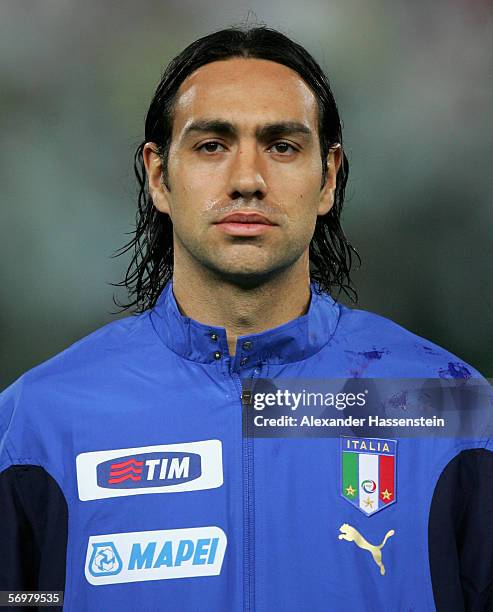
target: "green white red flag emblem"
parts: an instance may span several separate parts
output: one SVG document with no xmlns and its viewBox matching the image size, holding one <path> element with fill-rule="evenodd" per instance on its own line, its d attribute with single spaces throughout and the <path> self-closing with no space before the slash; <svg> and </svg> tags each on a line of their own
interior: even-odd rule
<svg viewBox="0 0 493 612">
<path fill-rule="evenodd" d="M 388 507 L 396 501 L 396 460 L 397 440 L 374 438 L 341 437 L 341 496 L 359 510 L 368 516 Z"/>
</svg>

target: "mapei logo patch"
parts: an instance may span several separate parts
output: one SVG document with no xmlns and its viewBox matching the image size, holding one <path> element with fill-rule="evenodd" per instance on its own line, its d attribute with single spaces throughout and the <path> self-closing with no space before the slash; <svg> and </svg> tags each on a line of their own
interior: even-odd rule
<svg viewBox="0 0 493 612">
<path fill-rule="evenodd" d="M 90 452 L 79 454 L 76 459 L 79 499 L 83 501 L 121 496 L 151 493 L 168 493 L 216 488 L 223 484 L 222 454 L 221 440 L 207 440 L 198 442 Z"/>
<path fill-rule="evenodd" d="M 85 577 L 91 585 L 99 585 L 202 576 L 214 576 L 220 574 L 227 544 L 226 534 L 217 526 L 195 528 L 108 534 L 89 537 L 85 567 Z"/>
<path fill-rule="evenodd" d="M 386 508 L 396 502 L 396 474 L 397 440 L 350 437 L 341 437 L 341 496 L 359 510 L 368 516 Z"/>
</svg>

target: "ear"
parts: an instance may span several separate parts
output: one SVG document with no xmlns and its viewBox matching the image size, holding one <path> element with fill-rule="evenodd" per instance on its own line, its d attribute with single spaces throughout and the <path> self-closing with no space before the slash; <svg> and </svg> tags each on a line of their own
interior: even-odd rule
<svg viewBox="0 0 493 612">
<path fill-rule="evenodd" d="M 331 147 L 327 158 L 327 180 L 320 194 L 320 198 L 317 211 L 317 215 L 322 216 L 328 213 L 334 204 L 334 196 L 336 185 L 336 177 L 342 161 L 342 149 L 340 144 L 336 144 Z"/>
<path fill-rule="evenodd" d="M 169 199 L 170 201 L 169 191 L 163 179 L 163 168 L 161 158 L 157 152 L 158 147 L 154 142 L 149 142 L 144 145 L 143 154 L 143 158 L 146 170 L 148 180 L 149 190 L 155 208 L 164 213 L 170 215 Z"/>
</svg>

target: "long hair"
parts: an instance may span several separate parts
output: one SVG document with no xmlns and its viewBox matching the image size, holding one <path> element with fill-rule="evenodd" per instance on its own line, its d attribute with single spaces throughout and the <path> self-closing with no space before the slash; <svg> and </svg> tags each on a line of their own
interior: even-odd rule
<svg viewBox="0 0 493 612">
<path fill-rule="evenodd" d="M 265 26 L 247 27 L 239 26 L 221 30 L 196 40 L 172 60 L 166 68 L 149 107 L 145 124 L 145 139 L 137 148 L 134 158 L 134 169 L 139 188 L 136 227 L 131 240 L 116 252 L 116 257 L 131 250 L 132 257 L 123 280 L 114 286 L 127 287 L 129 298 L 128 303 L 114 302 L 124 310 L 130 309 L 136 312 L 142 312 L 154 306 L 163 288 L 173 275 L 173 229 L 170 217 L 154 207 L 149 191 L 143 156 L 145 142 L 154 142 L 163 164 L 163 181 L 167 184 L 167 164 L 172 132 L 174 104 L 179 87 L 187 77 L 200 67 L 212 62 L 235 57 L 263 59 L 283 64 L 298 73 L 314 93 L 318 104 L 318 122 L 322 167 L 322 188 L 327 179 L 326 159 L 332 146 L 340 144 L 342 151 L 342 161 L 337 174 L 333 206 L 326 215 L 317 217 L 315 229 L 309 248 L 310 272 L 311 279 L 317 281 L 316 290 L 332 294 L 334 289 L 345 292 L 352 302 L 357 302 L 357 294 L 352 285 L 350 273 L 354 255 L 360 261 L 359 255 L 346 238 L 341 226 L 340 220 L 349 168 L 349 164 L 343 146 L 341 121 L 328 79 L 315 59 L 301 46 L 280 32 Z"/>
</svg>

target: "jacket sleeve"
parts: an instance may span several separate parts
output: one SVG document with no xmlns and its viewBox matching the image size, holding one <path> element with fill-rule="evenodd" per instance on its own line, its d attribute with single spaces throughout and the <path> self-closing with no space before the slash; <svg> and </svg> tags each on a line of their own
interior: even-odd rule
<svg viewBox="0 0 493 612">
<path fill-rule="evenodd" d="M 15 389 L 12 387 L 0 395 L 0 519 L 1 523 L 0 536 L 0 590 L 6 591 L 17 590 L 64 590 L 68 518 L 67 504 L 63 493 L 55 479 L 42 466 L 30 464 L 15 455 L 9 439 L 17 402 L 15 395 Z M 36 608 L 24 608 L 31 611 Z"/>
<path fill-rule="evenodd" d="M 428 532 L 430 568 L 436 608 L 438 612 L 493 612 L 493 451 L 481 448 L 462 451 L 451 460 L 440 476 L 434 491 L 430 510 Z"/>
<path fill-rule="evenodd" d="M 67 507 L 65 499 L 57 483 L 42 467 L 31 465 L 13 465 L 4 470 L 0 475 L 0 514 L 2 525 L 0 532 L 0 590 L 64 590 L 67 534 Z"/>
</svg>

